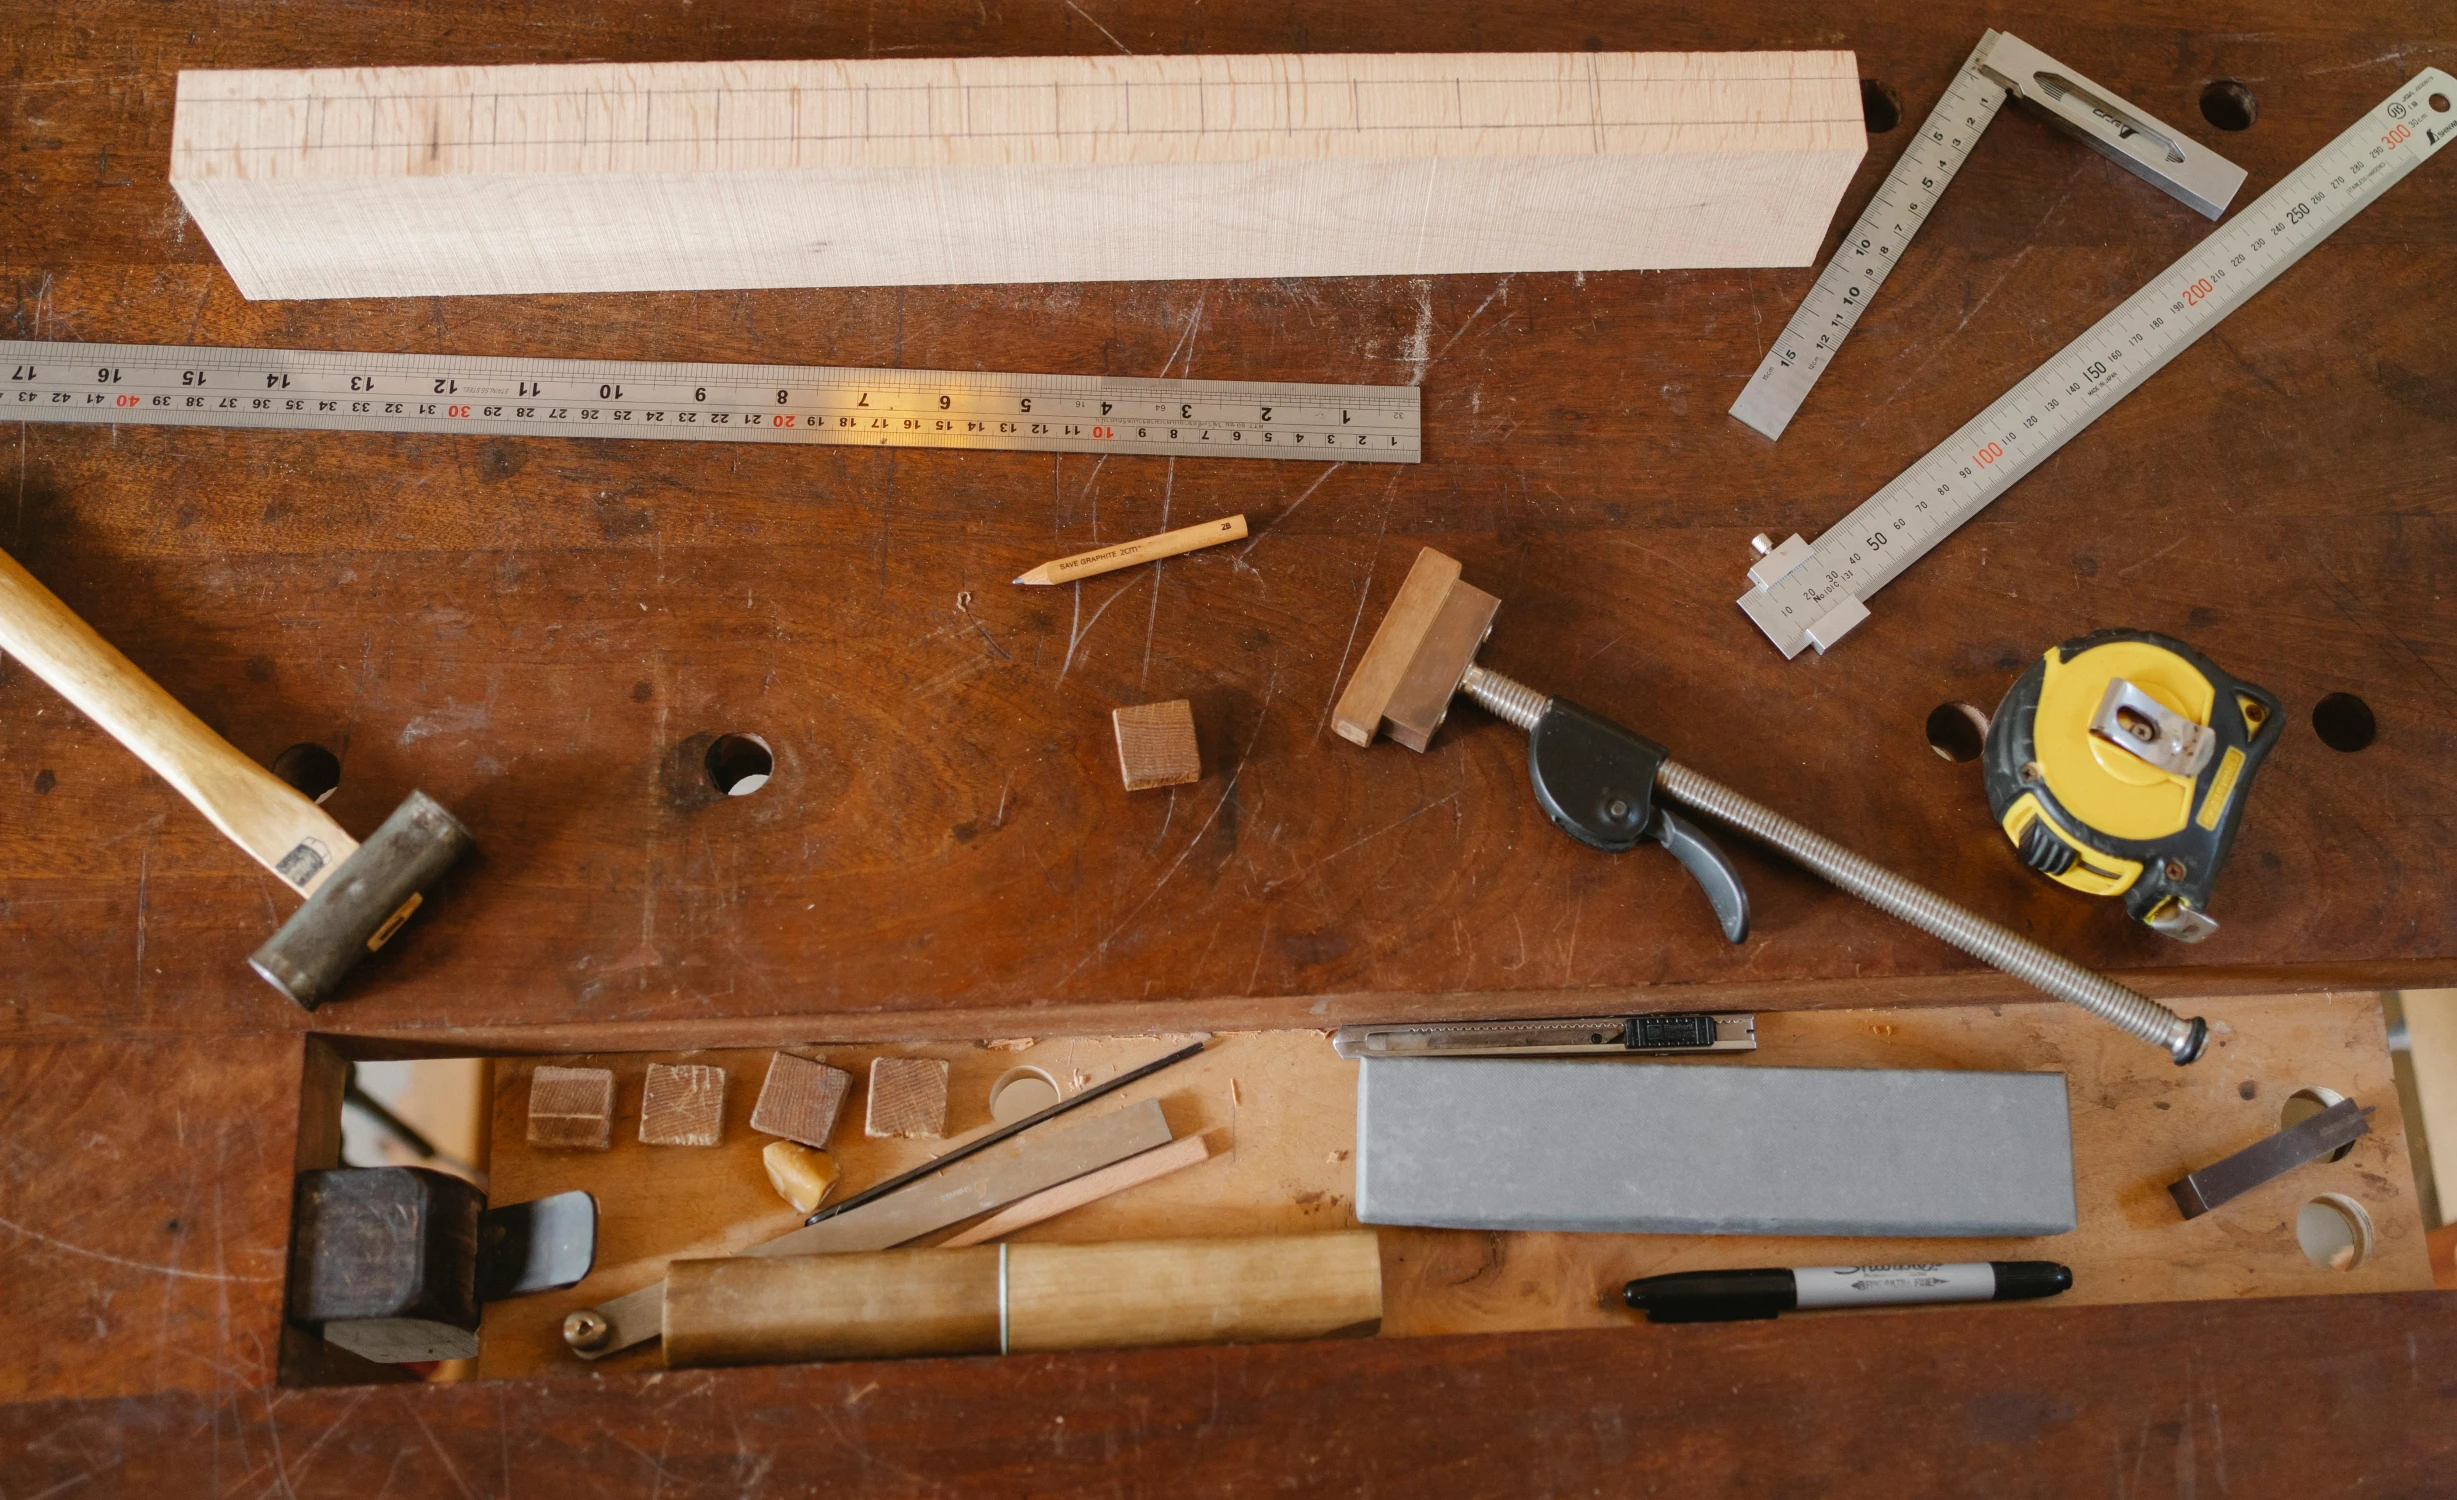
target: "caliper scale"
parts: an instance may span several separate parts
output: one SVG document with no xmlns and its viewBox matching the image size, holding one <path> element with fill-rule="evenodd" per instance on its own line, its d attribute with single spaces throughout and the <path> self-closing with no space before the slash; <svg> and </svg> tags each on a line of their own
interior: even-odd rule
<svg viewBox="0 0 2457 1500">
<path fill-rule="evenodd" d="M 1813 644 L 1823 653 L 1869 615 L 1866 600 L 2358 213 L 2457 135 L 2457 81 L 2439 69 L 2426 69 L 1907 470 L 1812 544 L 1795 535 L 1776 546 L 1764 535 L 1740 605 L 1788 658 Z"/>
</svg>

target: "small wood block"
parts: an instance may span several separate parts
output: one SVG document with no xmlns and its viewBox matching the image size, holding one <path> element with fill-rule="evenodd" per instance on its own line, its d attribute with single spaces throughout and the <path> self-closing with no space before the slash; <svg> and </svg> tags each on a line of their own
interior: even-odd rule
<svg viewBox="0 0 2457 1500">
<path fill-rule="evenodd" d="M 1182 699 L 1115 709 L 1113 721 L 1125 790 L 1137 791 L 1195 782 L 1201 779 L 1200 759 L 1190 702 Z"/>
<path fill-rule="evenodd" d="M 1426 750 L 1447 713 L 1467 669 L 1489 633 L 1500 599 L 1461 581 L 1452 582 L 1447 597 L 1415 649 L 1414 657 L 1383 709 L 1382 728 L 1390 739 L 1420 753 Z"/>
<path fill-rule="evenodd" d="M 852 1083 L 851 1074 L 814 1060 L 778 1051 L 773 1057 L 749 1123 L 754 1130 L 785 1138 L 813 1148 L 826 1148 Z"/>
<path fill-rule="evenodd" d="M 706 1065 L 649 1064 L 643 1096 L 638 1140 L 649 1145 L 716 1146 L 722 1137 L 725 1069 Z"/>
<path fill-rule="evenodd" d="M 1420 550 L 1334 709 L 1333 727 L 1341 736 L 1360 746 L 1370 746 L 1380 729 L 1388 705 L 1461 575 L 1461 562 L 1429 547 Z"/>
<path fill-rule="evenodd" d="M 606 1069 L 539 1066 L 532 1075 L 526 1132 L 528 1144 L 538 1148 L 604 1150 L 610 1149 L 614 1091 L 613 1073 Z"/>
<path fill-rule="evenodd" d="M 948 1098 L 948 1064 L 937 1060 L 881 1057 L 873 1061 L 870 1074 L 865 1133 L 871 1137 L 937 1137 L 943 1134 Z"/>
</svg>

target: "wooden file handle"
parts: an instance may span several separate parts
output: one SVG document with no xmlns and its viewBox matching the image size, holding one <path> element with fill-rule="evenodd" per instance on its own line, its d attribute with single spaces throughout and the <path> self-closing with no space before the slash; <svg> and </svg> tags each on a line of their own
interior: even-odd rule
<svg viewBox="0 0 2457 1500">
<path fill-rule="evenodd" d="M 1042 1244 L 675 1262 L 668 1269 L 663 1317 L 664 1357 L 670 1367 L 911 1356 L 1271 1341 L 1374 1332 L 1382 1315 L 1380 1256 L 1373 1230 L 1314 1235 L 1076 1245 Z"/>
<path fill-rule="evenodd" d="M 322 808 L 223 740 L 86 624 L 12 558 L 0 552 L 0 650 L 23 664 L 161 776 L 234 842 L 303 896 L 313 892 L 358 846 Z"/>
</svg>

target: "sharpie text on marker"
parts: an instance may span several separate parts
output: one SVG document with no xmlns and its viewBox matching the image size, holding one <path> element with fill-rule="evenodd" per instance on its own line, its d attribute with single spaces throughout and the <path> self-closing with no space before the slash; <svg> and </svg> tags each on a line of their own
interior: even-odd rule
<svg viewBox="0 0 2457 1500">
<path fill-rule="evenodd" d="M 1951 1264 L 1906 1264 L 1684 1272 L 1631 1280 L 1622 1291 L 1626 1305 L 1646 1312 L 1650 1323 L 1766 1320 L 1793 1310 L 1947 1302 L 2029 1300 L 2057 1295 L 2073 1285 L 2071 1268 L 2050 1261 L 2024 1261 Z"/>
</svg>

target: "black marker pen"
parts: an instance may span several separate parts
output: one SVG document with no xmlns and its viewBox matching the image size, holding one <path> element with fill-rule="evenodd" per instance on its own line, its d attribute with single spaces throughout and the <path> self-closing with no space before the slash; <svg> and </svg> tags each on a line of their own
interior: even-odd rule
<svg viewBox="0 0 2457 1500">
<path fill-rule="evenodd" d="M 2055 1295 L 2073 1286 L 2071 1268 L 2054 1262 L 2026 1261 L 1949 1264 L 1910 1264 L 1685 1272 L 1631 1280 L 1623 1289 L 1623 1300 L 1656 1323 L 1764 1320 L 1791 1310 L 1919 1303 L 2038 1299 Z"/>
</svg>

